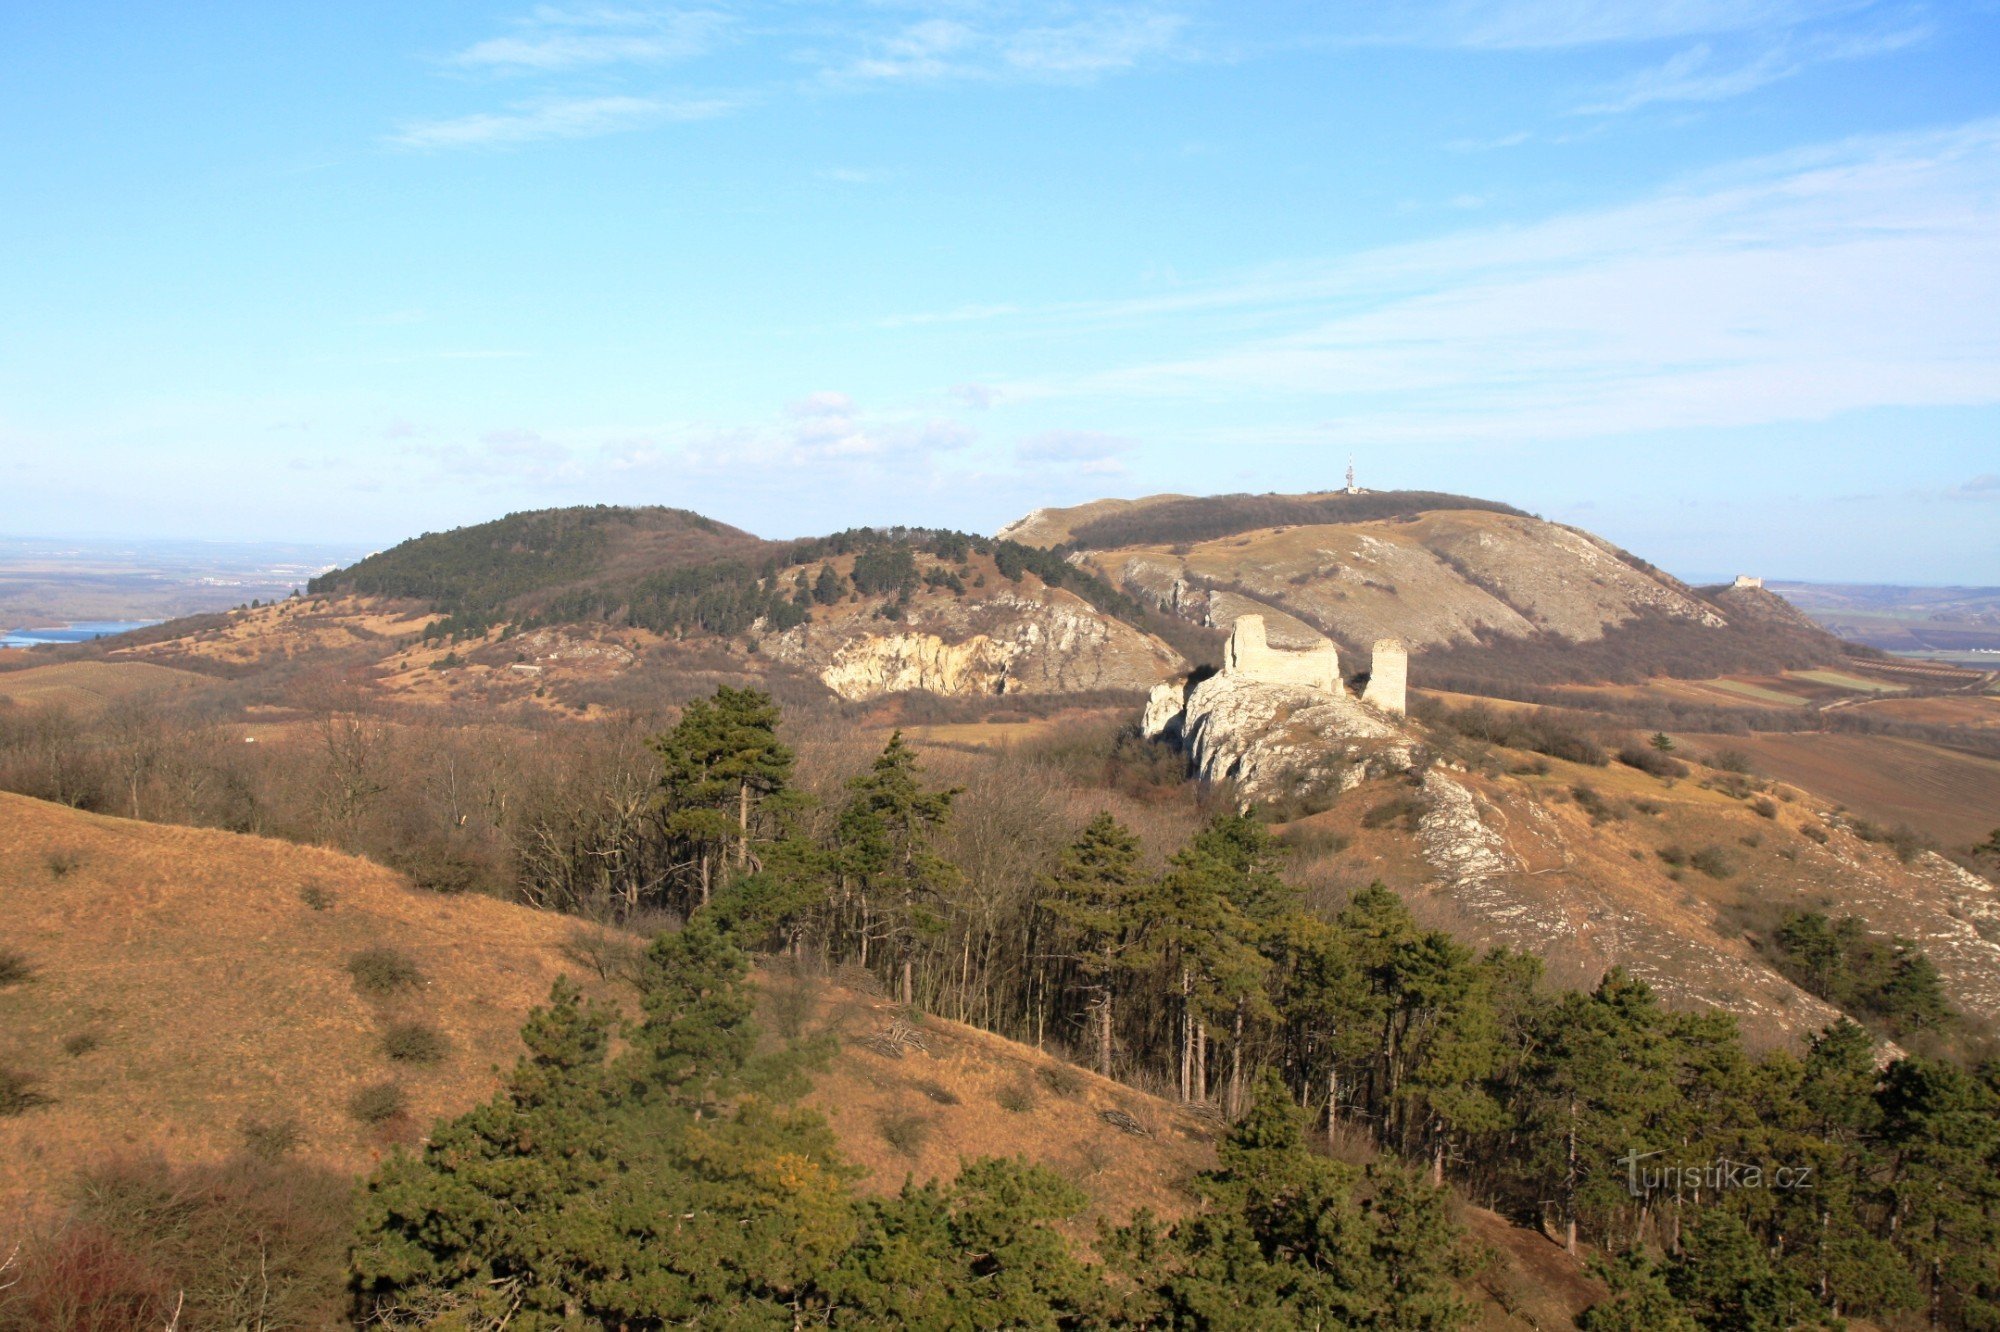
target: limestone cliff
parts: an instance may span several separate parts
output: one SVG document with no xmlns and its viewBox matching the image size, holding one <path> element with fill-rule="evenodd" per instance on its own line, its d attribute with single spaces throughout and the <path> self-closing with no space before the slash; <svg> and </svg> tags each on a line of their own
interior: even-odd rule
<svg viewBox="0 0 2000 1332">
<path fill-rule="evenodd" d="M 1381 645 L 1395 655 L 1393 711 L 1355 698 L 1343 685 L 1336 646 L 1326 640 L 1296 651 L 1270 646 L 1262 617 L 1247 614 L 1237 620 L 1219 673 L 1160 684 L 1150 694 L 1143 724 L 1146 736 L 1183 747 L 1193 774 L 1207 781 L 1233 781 L 1247 798 L 1263 799 L 1302 789 L 1347 789 L 1368 778 L 1409 769 L 1416 742 L 1398 723 L 1401 710 L 1400 644 Z"/>
<path fill-rule="evenodd" d="M 893 692 L 923 690 L 947 695 L 1080 692 L 1100 690 L 1142 690 L 1187 666 L 1171 648 L 1130 625 L 1102 613 L 1068 591 L 1025 581 L 977 600 L 934 596 L 915 598 L 895 621 L 859 614 L 832 616 L 760 638 L 760 650 L 776 661 L 809 669 L 842 698 L 863 699 Z"/>
</svg>

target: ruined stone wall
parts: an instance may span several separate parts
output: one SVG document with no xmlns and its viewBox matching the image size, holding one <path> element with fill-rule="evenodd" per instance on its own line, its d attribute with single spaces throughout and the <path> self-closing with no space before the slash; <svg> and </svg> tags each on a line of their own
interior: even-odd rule
<svg viewBox="0 0 2000 1332">
<path fill-rule="evenodd" d="M 1406 716 L 1407 665 L 1407 648 L 1400 639 L 1381 639 L 1374 644 L 1368 682 L 1362 693 L 1363 702 L 1396 716 Z"/>
<path fill-rule="evenodd" d="M 1263 616 L 1248 614 L 1237 617 L 1225 652 L 1224 672 L 1254 682 L 1315 688 L 1341 697 L 1346 692 L 1340 673 L 1336 646 L 1329 640 L 1304 650 L 1277 649 L 1269 646 Z"/>
</svg>

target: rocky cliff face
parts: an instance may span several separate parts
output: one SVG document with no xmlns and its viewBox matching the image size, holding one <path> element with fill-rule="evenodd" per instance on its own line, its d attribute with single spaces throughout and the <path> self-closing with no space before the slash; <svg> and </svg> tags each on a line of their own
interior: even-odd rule
<svg viewBox="0 0 2000 1332">
<path fill-rule="evenodd" d="M 1297 790 L 1347 790 L 1369 778 L 1409 769 L 1416 746 L 1413 736 L 1351 697 L 1338 697 L 1307 687 L 1253 681 L 1223 673 L 1189 686 L 1172 683 L 1159 686 L 1150 699 L 1145 721 L 1148 735 L 1184 746 L 1192 773 L 1206 781 L 1232 781 L 1247 799 L 1269 799 Z"/>
<path fill-rule="evenodd" d="M 1269 642 L 1263 617 L 1245 614 L 1234 627 L 1219 673 L 1161 684 L 1150 693 L 1142 724 L 1146 736 L 1181 746 L 1188 755 L 1191 772 L 1208 782 L 1233 781 L 1247 799 L 1264 799 L 1301 790 L 1347 790 L 1370 777 L 1409 770 L 1416 745 L 1399 719 L 1353 697 L 1340 679 L 1332 645 L 1324 640 L 1301 650 L 1275 647 Z"/>
<path fill-rule="evenodd" d="M 760 650 L 775 660 L 810 670 L 842 698 L 863 699 L 898 691 L 923 690 L 947 695 L 1085 692 L 1103 690 L 1143 690 L 1187 667 L 1171 648 L 1128 624 L 1101 613 L 1073 593 L 1025 581 L 976 600 L 933 595 L 916 597 L 897 622 L 861 614 L 832 616 L 760 638 Z"/>
</svg>

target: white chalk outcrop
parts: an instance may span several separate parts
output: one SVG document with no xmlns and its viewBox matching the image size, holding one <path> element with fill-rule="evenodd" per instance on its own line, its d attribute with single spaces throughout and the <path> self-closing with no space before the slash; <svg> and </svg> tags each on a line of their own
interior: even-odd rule
<svg viewBox="0 0 2000 1332">
<path fill-rule="evenodd" d="M 840 697 L 859 700 L 900 691 L 925 690 L 943 695 L 1045 693 L 1140 689 L 1186 663 L 1164 643 L 1103 613 L 1064 589 L 1003 591 L 978 601 L 933 600 L 914 604 L 899 623 L 864 617 L 801 625 L 760 639 L 760 650 L 776 660 L 809 669 Z"/>
<path fill-rule="evenodd" d="M 1340 677 L 1336 648 L 1330 641 L 1298 652 L 1269 646 L 1261 616 L 1243 615 L 1236 622 L 1219 673 L 1157 684 L 1149 697 L 1143 721 L 1146 736 L 1183 746 L 1194 774 L 1208 781 L 1233 781 L 1247 798 L 1270 798 L 1301 789 L 1347 789 L 1370 777 L 1409 769 L 1416 743 L 1397 723 L 1402 711 L 1404 674 L 1400 651 L 1378 690 L 1373 675 L 1362 700 L 1349 693 Z"/>
</svg>

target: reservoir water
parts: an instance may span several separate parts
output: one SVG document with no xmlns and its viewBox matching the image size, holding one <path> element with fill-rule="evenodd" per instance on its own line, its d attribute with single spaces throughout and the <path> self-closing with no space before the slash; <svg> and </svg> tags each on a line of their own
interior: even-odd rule
<svg viewBox="0 0 2000 1332">
<path fill-rule="evenodd" d="M 0 648 L 22 648 L 50 644 L 71 644 L 89 641 L 98 637 L 126 632 L 153 624 L 159 621 L 83 621 L 59 626 L 18 628 L 0 634 Z"/>
</svg>

